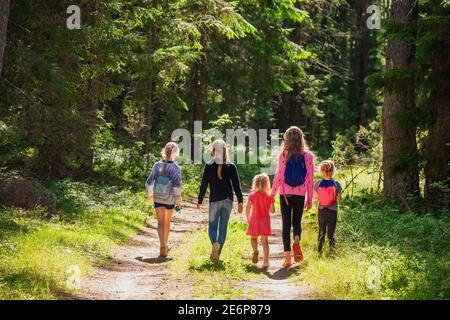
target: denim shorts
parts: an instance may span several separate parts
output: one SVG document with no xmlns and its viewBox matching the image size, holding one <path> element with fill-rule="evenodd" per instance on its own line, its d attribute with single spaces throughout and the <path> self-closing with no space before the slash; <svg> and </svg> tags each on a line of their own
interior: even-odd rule
<svg viewBox="0 0 450 320">
<path fill-rule="evenodd" d="M 173 209 L 175 208 L 175 204 L 171 205 L 158 203 L 156 202 L 154 202 L 154 207 L 155 209 L 160 207 L 164 207 L 166 209 L 171 210 L 169 209 Z"/>
</svg>

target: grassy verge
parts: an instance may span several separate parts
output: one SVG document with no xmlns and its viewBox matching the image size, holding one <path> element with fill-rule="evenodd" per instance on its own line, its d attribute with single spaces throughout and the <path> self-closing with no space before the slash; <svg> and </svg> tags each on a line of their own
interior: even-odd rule
<svg viewBox="0 0 450 320">
<path fill-rule="evenodd" d="M 60 294 L 72 291 L 70 280 L 78 275 L 86 275 L 93 264 L 102 264 L 110 255 L 116 245 L 126 242 L 131 234 L 135 232 L 152 210 L 149 204 L 144 201 L 143 193 L 139 194 L 125 188 L 113 187 L 69 181 L 61 181 L 48 186 L 56 194 L 61 215 L 48 220 L 41 210 L 27 211 L 0 208 L 0 299 L 56 299 Z"/>
<path fill-rule="evenodd" d="M 174 259 L 170 266 L 174 272 L 174 278 L 181 279 L 188 276 L 195 280 L 195 284 L 193 290 L 196 297 L 203 299 L 236 299 L 244 296 L 251 297 L 253 293 L 242 288 L 239 284 L 246 279 L 259 276 L 255 273 L 256 269 L 250 262 L 251 248 L 248 238 L 245 234 L 247 226 L 245 223 L 241 222 L 239 218 L 233 217 L 228 228 L 227 241 L 221 256 L 222 261 L 220 265 L 214 265 L 209 259 L 211 247 L 207 232 L 204 229 L 198 230 L 186 237 L 184 243 L 173 251 Z"/>
<path fill-rule="evenodd" d="M 378 176 L 369 170 L 358 176 L 344 194 L 344 198 L 340 206 L 339 219 L 336 234 L 338 249 L 334 255 L 317 256 L 317 207 L 304 214 L 302 240 L 305 259 L 298 272 L 291 277 L 293 281 L 312 284 L 314 296 L 323 299 L 450 299 L 450 254 L 449 250 L 450 236 L 450 220 L 447 214 L 438 218 L 424 212 L 401 212 L 397 207 L 384 201 L 382 195 L 377 192 Z M 186 242 L 175 251 L 175 257 L 172 267 L 180 279 L 188 275 L 196 279 L 194 293 L 198 298 L 228 299 L 252 296 L 250 292 L 244 292 L 239 285 L 242 281 L 258 276 L 253 273 L 251 264 L 247 263 L 251 251 L 245 232 L 246 225 L 236 220 L 230 226 L 230 235 L 224 250 L 224 264 L 215 268 L 209 261 L 210 243 L 205 229 L 198 231 L 188 237 Z M 342 170 L 336 176 L 343 186 L 352 179 L 349 170 Z M 354 168 L 354 174 L 360 172 L 363 168 Z"/>
<path fill-rule="evenodd" d="M 338 250 L 335 255 L 319 257 L 316 253 L 317 235 L 317 215 L 315 209 L 306 214 L 303 223 L 302 245 L 304 249 L 306 258 L 300 271 L 296 276 L 295 281 L 311 283 L 318 298 L 330 299 L 450 299 L 450 253 L 449 249 L 450 237 L 450 219 L 446 216 L 438 218 L 426 213 L 402 212 L 395 206 L 384 201 L 381 194 L 368 192 L 376 179 L 365 173 L 357 179 L 353 197 L 350 191 L 346 191 L 340 209 L 336 235 Z M 348 180 L 348 172 L 343 171 L 337 176 L 343 181 Z"/>
</svg>

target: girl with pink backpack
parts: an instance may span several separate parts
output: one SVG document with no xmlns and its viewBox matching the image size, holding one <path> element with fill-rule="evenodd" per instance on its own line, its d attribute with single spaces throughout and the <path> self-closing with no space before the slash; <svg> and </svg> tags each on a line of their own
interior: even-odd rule
<svg viewBox="0 0 450 320">
<path fill-rule="evenodd" d="M 274 196 L 279 189 L 280 197 L 280 203 L 282 219 L 282 234 L 285 258 L 284 267 L 288 268 L 292 265 L 291 250 L 291 227 L 293 230 L 293 238 L 294 242 L 292 246 L 295 262 L 300 262 L 304 259 L 300 244 L 301 234 L 301 221 L 304 209 L 306 211 L 312 207 L 313 193 L 314 158 L 312 153 L 307 148 L 302 130 L 298 127 L 292 126 L 284 134 L 282 151 L 279 156 L 275 176 L 273 182 L 272 196 Z"/>
<path fill-rule="evenodd" d="M 335 236 L 334 236 L 337 220 L 338 201 L 340 198 L 342 191 L 340 183 L 332 178 L 334 174 L 335 170 L 333 162 L 329 160 L 321 161 L 320 169 L 323 179 L 316 182 L 314 186 L 314 191 L 315 197 L 318 201 L 318 222 L 319 226 L 318 239 L 318 251 L 321 255 L 326 233 L 328 236 L 330 251 L 334 250 L 335 246 Z"/>
</svg>

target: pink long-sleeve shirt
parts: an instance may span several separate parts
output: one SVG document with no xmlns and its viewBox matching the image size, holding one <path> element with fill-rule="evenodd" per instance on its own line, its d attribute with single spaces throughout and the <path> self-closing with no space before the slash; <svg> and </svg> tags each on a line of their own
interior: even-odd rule
<svg viewBox="0 0 450 320">
<path fill-rule="evenodd" d="M 301 185 L 296 187 L 292 187 L 288 185 L 284 182 L 284 177 L 286 166 L 286 158 L 289 151 L 285 150 L 279 155 L 275 176 L 273 182 L 272 195 L 275 195 L 279 190 L 281 195 L 298 195 L 306 197 L 306 202 L 308 205 L 312 205 L 313 197 L 314 173 L 314 158 L 312 153 L 308 151 L 304 152 L 306 167 L 306 174 L 305 183 Z"/>
</svg>

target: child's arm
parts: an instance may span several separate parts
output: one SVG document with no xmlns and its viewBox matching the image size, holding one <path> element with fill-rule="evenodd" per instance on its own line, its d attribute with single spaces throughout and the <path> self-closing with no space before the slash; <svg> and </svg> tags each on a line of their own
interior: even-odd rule
<svg viewBox="0 0 450 320">
<path fill-rule="evenodd" d="M 278 190 L 283 182 L 283 180 L 285 169 L 285 154 L 283 151 L 278 157 L 277 161 L 277 165 L 275 175 L 273 179 L 273 183 L 272 188 L 271 195 L 274 196 L 277 194 Z"/>
<path fill-rule="evenodd" d="M 342 187 L 339 182 L 337 182 L 337 186 L 338 186 L 336 191 L 337 193 L 336 197 L 338 202 L 340 202 L 342 198 Z"/>
<path fill-rule="evenodd" d="M 156 165 L 157 164 L 153 165 L 152 169 L 147 179 L 146 180 L 145 186 L 146 188 L 147 198 L 148 200 L 152 200 L 153 190 L 154 189 L 152 189 L 156 179 Z"/>
<path fill-rule="evenodd" d="M 305 211 L 307 211 L 312 208 L 313 199 L 314 179 L 314 157 L 311 153 L 307 153 L 307 158 L 305 157 L 307 169 L 307 173 L 306 180 L 307 184 L 306 186 L 307 190 L 306 197 Z"/>
<path fill-rule="evenodd" d="M 251 201 L 249 200 L 247 201 L 246 212 L 247 222 L 249 222 L 251 210 Z"/>
<path fill-rule="evenodd" d="M 319 182 L 321 181 L 317 181 L 314 185 L 313 190 L 313 199 L 317 200 L 318 198 L 318 192 Z"/>
<path fill-rule="evenodd" d="M 275 209 L 274 202 L 272 202 L 270 206 L 270 211 L 271 213 L 275 213 Z"/>
</svg>

